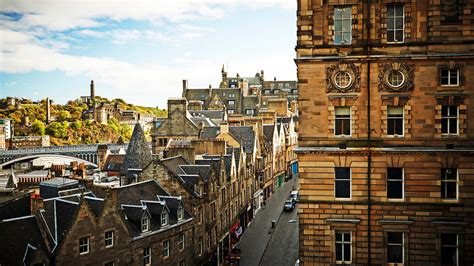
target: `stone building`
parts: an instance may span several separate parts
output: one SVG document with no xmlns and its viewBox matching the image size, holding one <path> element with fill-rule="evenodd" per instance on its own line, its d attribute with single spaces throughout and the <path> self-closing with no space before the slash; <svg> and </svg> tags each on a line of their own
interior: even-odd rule
<svg viewBox="0 0 474 266">
<path fill-rule="evenodd" d="M 8 219 L 0 221 L 0 229 L 2 229 L 0 249 L 0 263 L 7 265 L 34 265 L 38 263 L 46 265 L 192 265 L 194 260 L 193 247 L 193 218 L 184 207 L 181 197 L 172 196 L 167 192 L 154 180 L 150 180 L 108 190 L 94 188 L 94 193 L 88 192 L 50 198 L 38 201 L 33 215 Z"/>
<path fill-rule="evenodd" d="M 350 264 L 357 265 L 469 265 L 474 264 L 474 208 L 474 119 L 473 96 L 474 58 L 472 10 L 474 5 L 473 1 L 439 1 L 431 0 L 409 1 L 328 1 L 298 0 L 296 62 L 298 69 L 298 92 L 300 113 L 298 158 L 300 167 L 300 204 L 299 208 L 300 240 L 300 259 L 304 265 Z"/>
<path fill-rule="evenodd" d="M 263 69 L 253 77 L 242 77 L 238 74 L 234 77 L 228 77 L 223 65 L 221 72 L 221 81 L 218 88 L 212 88 L 212 85 L 207 88 L 188 88 L 188 84 L 187 80 L 183 80 L 183 88 L 182 97 L 186 98 L 190 104 L 190 109 L 197 110 L 224 110 L 230 115 L 238 114 L 248 116 L 258 116 L 261 108 L 266 109 L 269 99 L 282 98 L 286 99 L 287 107 L 293 101 L 297 100 L 297 85 L 296 81 L 275 81 L 265 81 Z"/>
</svg>

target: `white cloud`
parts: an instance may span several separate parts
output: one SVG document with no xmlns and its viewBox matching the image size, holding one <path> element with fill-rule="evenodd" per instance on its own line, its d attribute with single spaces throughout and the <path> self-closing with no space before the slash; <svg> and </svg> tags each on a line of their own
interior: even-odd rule
<svg viewBox="0 0 474 266">
<path fill-rule="evenodd" d="M 221 62 L 193 58 L 194 53 L 186 53 L 176 67 L 166 66 L 166 62 L 149 65 L 138 65 L 110 58 L 66 54 L 76 38 L 82 36 L 104 39 L 118 45 L 142 40 L 168 42 L 177 44 L 210 34 L 215 29 L 193 25 L 196 19 L 219 19 L 226 15 L 226 10 L 239 6 L 255 9 L 268 7 L 295 8 L 294 0 L 211 0 L 207 1 L 193 0 L 170 1 L 166 0 L 76 0 L 72 1 L 58 0 L 38 0 L 30 1 L 2 0 L 0 12 L 21 14 L 16 19 L 0 13 L 0 73 L 24 73 L 36 71 L 61 71 L 68 75 L 79 75 L 96 80 L 98 94 L 112 98 L 119 97 L 123 94 L 132 102 L 153 105 L 165 106 L 166 98 L 181 95 L 181 78 L 189 79 L 192 87 L 207 87 L 210 81 L 214 86 L 218 86 Z M 254 57 L 251 62 L 241 57 L 232 62 L 232 69 L 257 71 L 264 66 L 258 66 L 253 62 L 264 62 L 270 69 L 265 69 L 266 73 L 286 71 L 292 77 L 295 72 L 290 55 L 287 59 L 272 55 L 271 59 Z M 165 32 L 153 30 L 118 29 L 106 31 L 101 27 L 126 20 L 147 21 L 159 25 L 165 21 L 171 21 L 177 25 L 176 30 L 180 34 L 169 35 Z M 278 65 L 281 60 L 289 62 L 288 66 Z"/>
</svg>

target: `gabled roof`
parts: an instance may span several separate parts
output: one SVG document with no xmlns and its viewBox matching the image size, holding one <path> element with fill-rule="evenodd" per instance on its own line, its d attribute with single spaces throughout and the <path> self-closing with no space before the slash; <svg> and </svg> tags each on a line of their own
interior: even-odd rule
<svg viewBox="0 0 474 266">
<path fill-rule="evenodd" d="M 245 153 L 253 153 L 254 149 L 255 138 L 255 134 L 252 126 L 230 126 L 229 129 L 230 134 L 238 141 L 243 148 Z"/>
<path fill-rule="evenodd" d="M 43 252 L 45 255 L 49 253 L 43 238 L 35 216 L 31 215 L 11 219 L 7 219 L 0 222 L 0 261 L 2 265 L 30 265 L 33 259 L 38 252 Z"/>
<path fill-rule="evenodd" d="M 78 213 L 80 207 L 78 202 L 71 201 L 60 198 L 51 198 L 53 199 L 44 200 L 44 210 L 41 211 L 41 216 L 43 217 L 53 241 L 57 243 L 60 243 L 63 237 L 70 228 L 75 220 Z"/>
<path fill-rule="evenodd" d="M 144 169 L 146 165 L 152 161 L 151 151 L 146 141 L 144 133 L 139 123 L 136 123 L 130 142 L 128 146 L 126 154 L 121 170 L 121 175 L 125 176 L 130 180 L 134 178 L 129 170 L 130 169 Z"/>
<path fill-rule="evenodd" d="M 185 174 L 188 175 L 196 175 L 202 178 L 202 180 L 206 182 L 209 180 L 209 176 L 211 172 L 211 169 L 209 165 L 180 165 L 180 167 Z"/>
<path fill-rule="evenodd" d="M 265 137 L 271 142 L 273 141 L 273 138 L 275 126 L 273 124 L 269 124 L 267 125 L 263 125 L 263 132 Z"/>
</svg>

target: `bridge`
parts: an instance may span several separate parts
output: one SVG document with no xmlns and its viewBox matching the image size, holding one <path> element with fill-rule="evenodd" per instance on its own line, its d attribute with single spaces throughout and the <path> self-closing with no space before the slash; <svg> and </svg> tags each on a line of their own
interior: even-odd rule
<svg viewBox="0 0 474 266">
<path fill-rule="evenodd" d="M 60 155 L 64 157 L 78 158 L 79 161 L 88 162 L 96 166 L 99 164 L 99 160 L 97 151 L 100 144 L 92 144 L 90 145 L 82 145 L 60 146 L 41 147 L 31 148 L 24 148 L 12 150 L 0 151 L 0 166 L 7 166 L 20 161 L 28 160 L 51 155 Z M 126 151 L 128 144 L 121 145 L 117 144 L 107 144 L 107 149 L 111 152 L 116 152 L 123 148 Z"/>
</svg>

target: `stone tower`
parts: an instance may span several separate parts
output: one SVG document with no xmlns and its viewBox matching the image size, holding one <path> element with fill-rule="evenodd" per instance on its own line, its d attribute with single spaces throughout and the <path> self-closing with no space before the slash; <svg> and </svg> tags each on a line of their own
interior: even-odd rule
<svg viewBox="0 0 474 266">
<path fill-rule="evenodd" d="M 48 98 L 46 98 L 46 123 L 49 124 L 51 120 L 51 100 Z"/>
<path fill-rule="evenodd" d="M 95 91 L 94 82 L 95 81 L 91 80 L 90 87 L 90 95 L 91 101 L 94 101 L 95 97 Z"/>
</svg>

